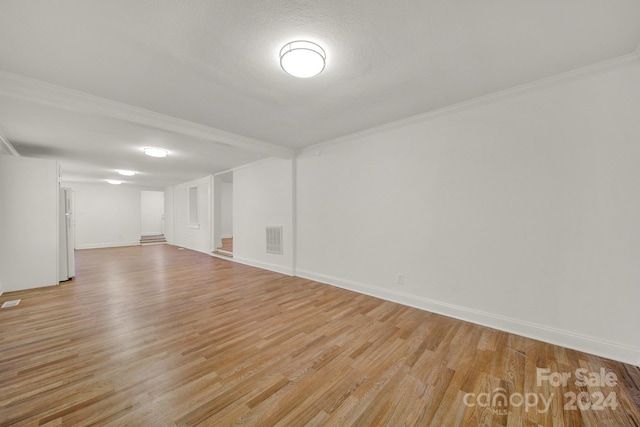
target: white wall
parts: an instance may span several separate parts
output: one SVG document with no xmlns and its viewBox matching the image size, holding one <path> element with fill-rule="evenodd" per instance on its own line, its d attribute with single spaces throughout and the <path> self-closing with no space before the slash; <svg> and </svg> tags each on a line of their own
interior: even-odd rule
<svg viewBox="0 0 640 427">
<path fill-rule="evenodd" d="M 221 196 L 221 226 L 222 228 L 221 233 L 221 237 L 227 238 L 233 236 L 233 183 L 223 182 L 221 186 L 222 193 Z"/>
<path fill-rule="evenodd" d="M 222 193 L 223 179 L 221 173 L 216 175 L 212 176 L 212 197 L 211 204 L 213 235 L 212 248 L 216 249 L 222 246 Z"/>
<path fill-rule="evenodd" d="M 4 292 L 54 285 L 58 285 L 58 220 L 59 198 L 58 164 L 56 161 L 4 155 L 0 155 L 0 220 L 0 283 Z"/>
<path fill-rule="evenodd" d="M 0 157 L 0 296 L 4 291 L 4 286 L 3 284 L 5 279 L 3 274 L 5 261 L 4 258 L 4 233 L 3 224 L 5 224 L 4 217 L 4 201 L 5 197 L 3 188 L 4 186 L 3 182 L 6 180 L 8 183 L 8 179 L 5 178 L 3 165 L 2 161 L 3 157 Z M 2 154 L 6 154 L 6 152 L 2 151 L 2 145 L 0 142 L 0 156 L 2 156 Z"/>
<path fill-rule="evenodd" d="M 2 224 L 5 224 L 3 215 L 4 207 L 4 194 L 2 181 L 4 180 L 3 175 L 3 168 L 2 157 L 0 157 L 0 296 L 4 291 L 4 287 L 3 283 L 5 279 L 4 280 L 4 275 L 2 272 L 4 269 L 4 248 L 3 250 L 4 242 L 4 232 Z M 0 149 L 0 155 L 2 155 L 1 147 Z"/>
<path fill-rule="evenodd" d="M 141 187 L 126 184 L 118 185 L 111 185 L 107 183 L 87 183 L 65 182 L 64 186 L 72 188 L 75 192 L 76 249 L 138 245 L 141 234 Z"/>
<path fill-rule="evenodd" d="M 499 98 L 491 102 L 366 133 L 339 144 L 326 144 L 304 152 L 297 160 L 298 275 L 464 319 L 640 365 L 640 223 L 640 63 Z M 397 284 L 398 273 L 404 274 L 404 285 Z M 261 194 L 259 182 L 254 182 L 257 198 Z M 236 192 L 240 191 L 243 180 L 237 179 Z"/>
<path fill-rule="evenodd" d="M 211 202 L 212 184 L 212 177 L 208 176 L 193 181 L 173 186 L 173 220 L 174 228 L 172 241 L 175 245 L 206 253 L 212 252 Z M 189 198 L 188 194 L 191 187 L 197 187 L 198 201 L 198 225 L 189 224 Z"/>
<path fill-rule="evenodd" d="M 159 235 L 164 233 L 163 223 L 164 211 L 164 191 L 159 191 L 141 190 L 141 236 Z"/>
<path fill-rule="evenodd" d="M 269 159 L 264 161 L 248 165 L 234 170 L 233 183 L 233 206 L 234 260 L 248 264 L 287 274 L 293 274 L 294 269 L 293 212 L 293 160 Z M 283 254 L 279 255 L 266 253 L 266 226 L 283 226 Z"/>
<path fill-rule="evenodd" d="M 165 217 L 164 224 L 164 232 L 165 238 L 169 244 L 175 244 L 174 221 L 175 221 L 174 212 L 174 191 L 173 187 L 167 187 L 164 191 L 164 213 Z"/>
</svg>

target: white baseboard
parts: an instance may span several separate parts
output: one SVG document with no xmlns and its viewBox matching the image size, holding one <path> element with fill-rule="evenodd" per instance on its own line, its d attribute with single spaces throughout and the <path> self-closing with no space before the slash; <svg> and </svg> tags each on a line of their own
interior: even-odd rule
<svg viewBox="0 0 640 427">
<path fill-rule="evenodd" d="M 205 249 L 190 247 L 185 245 L 181 245 L 167 242 L 168 243 L 162 243 L 170 246 L 174 246 L 176 248 L 180 248 L 189 250 L 209 255 L 211 255 L 211 253 L 209 250 Z"/>
<path fill-rule="evenodd" d="M 140 246 L 139 240 L 134 242 L 124 242 L 104 243 L 88 244 L 78 245 L 76 249 L 87 249 L 108 248 L 112 247 L 135 246 Z"/>
<path fill-rule="evenodd" d="M 291 276 L 295 275 L 292 268 L 274 264 L 238 257 L 234 255 L 233 258 L 229 257 L 225 259 L 247 265 L 271 271 Z"/>
<path fill-rule="evenodd" d="M 409 306 L 481 325 L 576 350 L 638 366 L 640 366 L 640 349 L 627 346 L 592 337 L 586 336 L 568 331 L 497 315 L 402 292 L 329 276 L 305 270 L 296 270 L 296 276 L 316 281 Z"/>
</svg>

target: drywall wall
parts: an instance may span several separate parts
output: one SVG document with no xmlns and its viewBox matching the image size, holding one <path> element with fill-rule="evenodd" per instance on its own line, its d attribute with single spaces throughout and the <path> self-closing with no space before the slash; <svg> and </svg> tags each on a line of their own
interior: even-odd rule
<svg viewBox="0 0 640 427">
<path fill-rule="evenodd" d="M 164 224 L 164 234 L 168 244 L 175 244 L 174 229 L 174 222 L 175 218 L 174 213 L 174 191 L 173 187 L 167 187 L 164 191 L 164 213 L 165 217 Z"/>
<path fill-rule="evenodd" d="M 58 284 L 58 251 L 59 167 L 56 161 L 4 155 L 0 155 L 0 198 L 3 202 L 0 206 L 0 281 L 3 291 L 7 292 Z"/>
<path fill-rule="evenodd" d="M 211 203 L 212 185 L 212 177 L 208 176 L 193 181 L 173 186 L 173 237 L 172 241 L 175 245 L 206 253 L 212 253 Z M 190 213 L 190 193 L 196 195 L 197 202 Z"/>
<path fill-rule="evenodd" d="M 118 185 L 111 185 L 107 183 L 87 183 L 65 182 L 64 186 L 72 188 L 75 194 L 76 249 L 82 249 L 138 245 L 141 234 L 141 189 L 147 189 L 126 184 Z"/>
<path fill-rule="evenodd" d="M 213 250 L 222 247 L 222 194 L 223 178 L 221 174 L 217 174 L 211 177 L 212 195 L 211 205 L 213 234 L 212 245 Z"/>
<path fill-rule="evenodd" d="M 3 216 L 4 196 L 2 188 L 2 182 L 0 182 L 0 234 L 0 253 L 0 297 L 4 291 L 4 287 L 3 283 L 5 279 L 4 278 L 4 274 L 1 273 L 4 269 L 4 251 L 3 247 L 4 243 L 4 232 L 2 224 L 4 223 Z M 4 179 L 3 177 L 1 156 L 0 159 L 0 180 Z M 0 152 L 0 157 L 2 154 Z"/>
<path fill-rule="evenodd" d="M 222 194 L 221 195 L 221 237 L 225 238 L 229 237 L 233 237 L 233 183 L 223 182 L 221 185 Z"/>
<path fill-rule="evenodd" d="M 293 274 L 294 269 L 293 214 L 293 160 L 269 159 L 233 170 L 233 214 L 234 260 L 285 274 Z M 283 226 L 283 254 L 272 254 L 266 253 L 266 226 Z"/>
<path fill-rule="evenodd" d="M 630 65 L 499 97 L 489 102 L 417 119 L 361 134 L 339 143 L 319 145 L 300 154 L 297 160 L 297 274 L 303 276 L 482 324 L 640 365 L 640 311 L 637 306 L 640 296 L 640 166 L 640 63 Z"/>
</svg>

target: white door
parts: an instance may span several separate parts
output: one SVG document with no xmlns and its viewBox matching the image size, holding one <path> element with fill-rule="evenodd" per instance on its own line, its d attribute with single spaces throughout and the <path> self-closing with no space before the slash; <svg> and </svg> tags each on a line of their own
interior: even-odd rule
<svg viewBox="0 0 640 427">
<path fill-rule="evenodd" d="M 144 236 L 159 235 L 163 234 L 164 204 L 164 192 L 160 191 L 149 191 L 143 190 L 141 193 L 141 235 Z"/>
</svg>

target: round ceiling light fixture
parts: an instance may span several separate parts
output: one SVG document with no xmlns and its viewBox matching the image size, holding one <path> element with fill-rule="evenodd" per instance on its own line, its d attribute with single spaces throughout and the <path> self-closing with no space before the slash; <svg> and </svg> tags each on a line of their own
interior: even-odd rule
<svg viewBox="0 0 640 427">
<path fill-rule="evenodd" d="M 308 41 L 301 40 L 286 43 L 280 52 L 280 63 L 283 70 L 293 76 L 301 78 L 307 78 L 315 76 L 319 74 L 324 70 L 326 62 L 326 53 L 318 44 Z"/>
<path fill-rule="evenodd" d="M 127 176 L 133 176 L 137 173 L 135 171 L 125 170 L 119 170 L 117 171 L 120 175 Z"/>
<path fill-rule="evenodd" d="M 162 148 L 150 147 L 144 147 L 143 150 L 144 154 L 148 155 L 148 156 L 161 158 L 165 157 L 169 154 L 168 150 Z"/>
<path fill-rule="evenodd" d="M 110 184 L 114 185 L 118 185 L 122 184 L 122 181 L 118 180 L 108 179 L 109 180 L 105 180 Z"/>
</svg>

